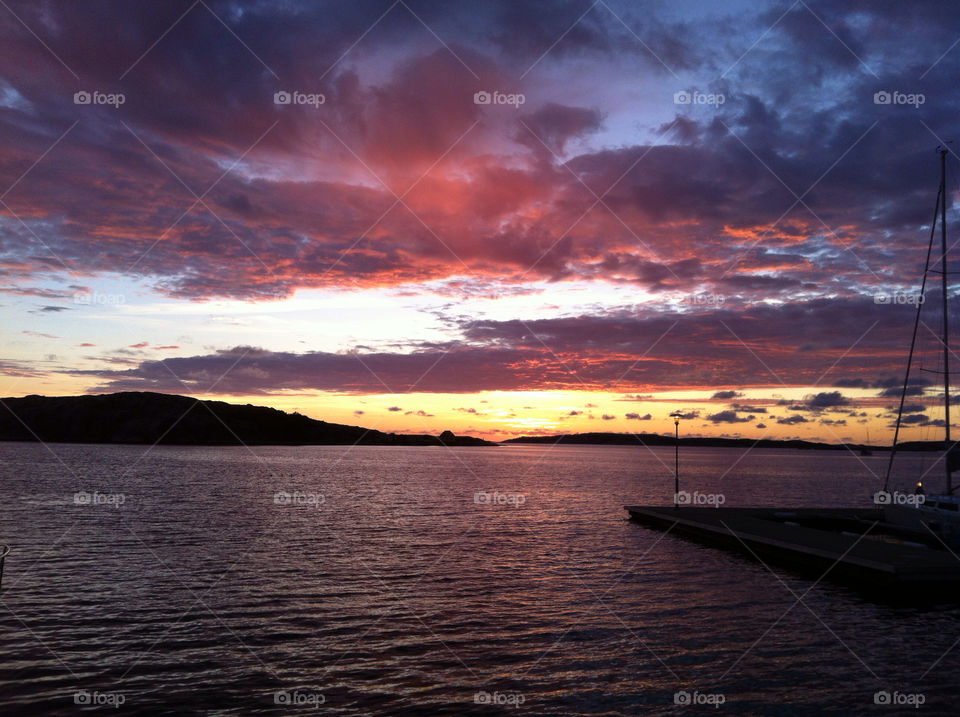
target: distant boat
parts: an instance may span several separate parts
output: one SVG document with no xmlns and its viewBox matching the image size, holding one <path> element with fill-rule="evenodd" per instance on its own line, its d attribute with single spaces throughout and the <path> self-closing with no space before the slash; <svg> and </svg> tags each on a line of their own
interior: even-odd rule
<svg viewBox="0 0 960 717">
<path fill-rule="evenodd" d="M 941 176 L 920 293 L 920 297 L 924 297 L 929 273 L 939 274 L 941 279 L 942 317 L 939 340 L 943 347 L 942 370 L 943 381 L 945 493 L 926 496 L 921 476 L 918 480 L 913 496 L 889 492 L 890 476 L 903 417 L 903 410 L 909 387 L 910 373 L 914 358 L 923 301 L 918 299 L 912 339 L 885 480 L 884 490 L 878 502 L 884 503 L 884 518 L 887 522 L 925 532 L 929 530 L 951 546 L 960 547 L 960 499 L 954 492 L 952 473 L 960 468 L 960 448 L 952 444 L 950 429 L 950 368 L 948 294 L 948 263 L 946 213 L 947 196 L 946 165 L 947 148 L 939 147 Z M 930 268 L 936 232 L 937 214 L 939 214 L 941 240 L 939 270 Z"/>
</svg>

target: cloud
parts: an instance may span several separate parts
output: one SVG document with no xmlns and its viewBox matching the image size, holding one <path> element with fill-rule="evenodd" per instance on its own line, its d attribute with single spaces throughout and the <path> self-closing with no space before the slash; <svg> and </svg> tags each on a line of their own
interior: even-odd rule
<svg viewBox="0 0 960 717">
<path fill-rule="evenodd" d="M 728 400 L 734 398 L 741 397 L 743 394 L 740 392 L 732 390 L 726 390 L 722 391 L 718 391 L 713 394 L 711 398 L 714 399 L 723 399 Z"/>
<path fill-rule="evenodd" d="M 845 379 L 837 379 L 833 381 L 833 386 L 840 388 L 867 388 L 871 385 L 864 379 L 860 378 L 847 378 Z"/>
<path fill-rule="evenodd" d="M 726 410 L 713 414 L 707 415 L 705 418 L 715 424 L 720 423 L 737 423 L 748 422 L 754 419 L 753 415 L 745 418 L 739 417 L 736 411 L 730 410 Z"/>
<path fill-rule="evenodd" d="M 780 424 L 792 425 L 801 423 L 805 423 L 810 422 L 806 418 L 798 414 L 796 414 L 791 416 L 777 419 L 777 423 Z"/>
<path fill-rule="evenodd" d="M 744 413 L 762 413 L 764 414 L 768 412 L 766 407 L 757 407 L 734 403 L 735 404 L 730 404 L 730 408 L 734 411 Z"/>
<path fill-rule="evenodd" d="M 814 395 L 805 397 L 805 403 L 809 408 L 818 409 L 847 405 L 851 402 L 838 391 L 833 391 L 831 392 L 821 392 Z"/>
<path fill-rule="evenodd" d="M 401 412 L 403 409 L 400 407 L 396 406 L 392 406 L 387 408 L 387 411 L 392 412 Z"/>
<path fill-rule="evenodd" d="M 902 387 L 898 388 L 888 388 L 881 391 L 877 396 L 888 398 L 898 398 L 902 395 L 911 396 L 923 396 L 925 392 L 924 387 L 919 385 L 910 385 L 912 386 L 907 386 L 905 394 Z"/>
<path fill-rule="evenodd" d="M 606 414 L 602 414 L 601 418 L 605 421 L 614 420 L 615 420 L 616 416 L 614 415 Z"/>
<path fill-rule="evenodd" d="M 903 414 L 912 413 L 918 413 L 926 411 L 927 407 L 923 404 L 917 403 L 904 403 L 902 410 Z M 885 410 L 895 413 L 898 411 L 898 406 L 887 406 Z"/>
<path fill-rule="evenodd" d="M 563 152 L 568 141 L 577 136 L 599 129 L 602 118 L 597 110 L 566 106 L 552 102 L 548 102 L 532 114 L 523 116 L 522 121 L 526 134 L 518 133 L 517 140 L 529 146 L 536 152 L 542 152 L 545 146 L 549 152 L 558 154 Z"/>
<path fill-rule="evenodd" d="M 623 8 L 624 23 L 599 10 L 584 15 L 578 3 L 490 3 L 469 15 L 448 5 L 428 4 L 418 11 L 437 35 L 457 37 L 456 56 L 399 7 L 377 25 L 372 54 L 337 62 L 369 28 L 370 14 L 357 4 L 289 2 L 273 8 L 253 1 L 209 0 L 210 11 L 180 12 L 127 3 L 111 10 L 111 52 L 103 52 L 101 17 L 68 3 L 21 8 L 27 26 L 75 29 L 56 38 L 58 56 L 91 86 L 111 87 L 131 57 L 129 99 L 120 116 L 62 102 L 76 89 L 40 43 L 26 41 L 18 23 L 0 33 L 10 64 L 32 70 L 5 80 L 4 95 L 20 99 L 3 110 L 4 187 L 48 147 L 53 130 L 88 109 L 51 166 L 40 164 L 7 200 L 29 226 L 11 226 L 5 262 L 21 265 L 28 278 L 78 269 L 99 276 L 142 257 L 137 269 L 158 290 L 180 298 L 272 298 L 310 287 L 395 286 L 459 276 L 464 268 L 514 284 L 527 272 L 538 278 L 601 277 L 658 290 L 699 288 L 738 301 L 755 293 L 846 298 L 891 277 L 911 250 L 885 241 L 890 232 L 919 226 L 927 159 L 910 143 L 916 124 L 871 101 L 875 83 L 833 33 L 879 66 L 921 66 L 917 47 L 950 47 L 949 24 L 928 8 L 909 20 L 911 42 L 894 36 L 903 17 L 893 4 L 816 7 L 822 23 L 800 6 L 776 24 L 775 41 L 755 48 L 734 67 L 728 44 L 711 42 L 720 28 L 740 48 L 778 20 L 765 9 L 744 8 L 735 18 L 697 12 L 675 17 L 653 8 Z M 708 115 L 673 103 L 674 72 L 722 68 L 731 68 L 726 103 Z M 671 132 L 655 139 L 617 137 L 618 126 L 641 110 L 624 95 L 624 62 L 649 74 L 651 115 L 672 115 Z M 526 91 L 529 101 L 520 111 L 498 113 L 470 101 L 478 75 L 505 90 Z M 780 217 L 791 196 L 785 185 L 809 188 L 818 178 L 817 215 L 836 232 L 825 237 L 821 223 L 798 213 Z M 958 60 L 948 53 L 924 80 L 908 74 L 918 91 L 948 99 Z M 289 87 L 316 88 L 328 96 L 322 110 L 274 105 L 272 95 L 280 86 L 271 71 Z M 954 120 L 953 101 L 926 104 L 924 121 L 941 136 Z M 29 234 L 34 231 L 67 266 L 34 261 Z M 206 208 L 177 220 L 189 195 L 182 184 L 205 195 Z M 605 210 L 582 215 L 582 199 L 605 190 Z M 397 193 L 418 182 L 405 200 L 412 212 L 387 212 Z M 143 56 L 144 39 L 161 36 L 176 21 L 176 34 Z M 830 247 L 856 240 L 863 263 Z M 513 70 L 536 63 L 536 74 L 522 82 Z M 823 157 L 844 159 L 824 175 Z M 856 164 L 843 154 L 859 141 Z M 225 176 L 222 169 L 243 156 L 243 163 Z M 638 236 L 650 255 L 635 255 Z M 675 242 L 681 224 L 687 241 Z"/>
<path fill-rule="evenodd" d="M 643 421 L 648 420 L 652 420 L 652 415 L 649 413 L 641 416 L 639 413 L 632 412 L 625 414 L 625 418 L 629 420 L 639 420 Z"/>
<path fill-rule="evenodd" d="M 4 295 L 66 301 L 75 291 L 59 284 L 110 276 L 136 262 L 136 279 L 152 292 L 183 301 L 226 297 L 269 302 L 303 289 L 423 289 L 427 282 L 454 282 L 449 291 L 475 296 L 522 296 L 534 283 L 603 282 L 650 299 L 633 307 L 594 305 L 580 316 L 545 315 L 459 324 L 442 348 L 416 342 L 368 355 L 394 392 L 409 389 L 425 371 L 424 391 L 618 389 L 635 393 L 690 387 L 706 390 L 772 374 L 793 386 L 815 386 L 826 371 L 893 377 L 902 371 L 901 347 L 910 325 L 910 307 L 875 304 L 872 295 L 905 282 L 904 271 L 922 260 L 913 241 L 928 218 L 930 160 L 917 137 L 917 115 L 871 101 L 878 83 L 855 56 L 884 71 L 884 81 L 927 94 L 923 123 L 937 136 L 949 136 L 959 104 L 952 83 L 960 68 L 960 53 L 947 53 L 929 74 L 929 48 L 950 48 L 956 32 L 942 3 L 815 3 L 785 12 L 744 5 L 735 12 L 623 6 L 620 19 L 598 8 L 584 15 L 582 2 L 490 2 L 479 8 L 429 2 L 416 6 L 430 33 L 400 5 L 354 50 L 372 20 L 365 4 L 210 0 L 192 11 L 149 3 L 105 4 L 95 13 L 75 3 L 19 3 L 17 13 L 55 48 L 62 65 L 17 22 L 0 26 L 0 44 L 9 67 L 31 68 L 0 79 L 0 186 L 11 187 L 27 167 L 31 174 L 3 199 L 0 257 Z M 183 390 L 166 371 L 180 368 L 190 390 L 266 394 L 308 388 L 356 393 L 382 391 L 345 353 L 276 353 L 246 358 L 215 385 L 237 355 L 211 350 L 173 363 L 102 364 L 76 372 L 98 390 Z M 722 107 L 675 106 L 671 91 L 730 67 L 715 88 L 727 97 Z M 76 84 L 65 64 L 91 87 L 122 88 L 130 95 L 121 112 L 70 103 Z M 322 90 L 328 97 L 322 109 L 274 105 L 272 93 L 284 87 Z M 471 94 L 480 87 L 527 93 L 523 109 L 474 105 Z M 816 184 L 809 211 L 783 213 L 801 190 Z M 642 104 L 630 83 L 638 71 L 646 78 Z M 863 378 L 838 378 L 835 387 L 866 388 Z M 429 368 L 448 349 L 453 369 Z M 899 396 L 899 385 L 873 385 L 884 396 Z M 204 205 L 185 213 L 194 193 L 204 192 Z M 51 140 L 80 120 L 48 157 Z M 739 55 L 770 27 L 770 39 Z M 812 398 L 808 410 L 839 408 Z M 439 46 L 435 37 L 456 38 L 456 46 Z M 175 22 L 174 33 L 143 54 Z M 526 81 L 514 69 L 537 67 Z"/>
</svg>

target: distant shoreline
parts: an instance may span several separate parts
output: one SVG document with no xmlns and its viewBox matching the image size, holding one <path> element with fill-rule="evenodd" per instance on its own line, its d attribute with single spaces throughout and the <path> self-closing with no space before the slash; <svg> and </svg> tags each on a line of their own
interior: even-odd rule
<svg viewBox="0 0 960 717">
<path fill-rule="evenodd" d="M 676 446 L 677 442 L 673 436 L 659 434 L 605 433 L 581 433 L 579 434 L 562 434 L 547 436 L 527 436 L 504 440 L 503 444 L 604 445 Z M 684 447 L 717 447 L 770 448 L 812 450 L 848 450 L 856 452 L 864 451 L 888 453 L 892 447 L 863 444 L 832 444 L 794 439 L 790 440 L 770 439 L 689 437 L 679 439 L 679 446 Z M 943 442 L 933 442 L 911 441 L 898 444 L 897 451 L 931 451 L 944 450 Z"/>
<path fill-rule="evenodd" d="M 363 427 L 332 423 L 264 406 L 242 405 L 199 399 L 183 395 L 146 392 L 121 392 L 109 394 L 50 397 L 35 395 L 0 399 L 6 410 L 0 410 L 0 441 L 84 444 L 210 446 L 289 446 L 344 445 L 487 447 L 518 444 L 676 446 L 675 436 L 650 433 L 614 433 L 598 432 L 517 437 L 497 442 L 470 436 L 458 436 L 447 430 L 438 435 L 389 433 Z M 801 440 L 693 437 L 679 439 L 680 447 L 724 447 L 848 451 L 868 453 L 887 453 L 891 447 L 862 444 L 832 444 Z M 899 444 L 898 451 L 943 451 L 943 442 L 912 441 Z"/>
</svg>

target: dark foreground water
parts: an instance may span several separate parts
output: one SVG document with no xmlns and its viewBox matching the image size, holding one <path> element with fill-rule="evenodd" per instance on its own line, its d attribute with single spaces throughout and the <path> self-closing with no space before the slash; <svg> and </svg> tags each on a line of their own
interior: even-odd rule
<svg viewBox="0 0 960 717">
<path fill-rule="evenodd" d="M 671 502 L 673 450 L 624 447 L 382 448 L 173 448 L 0 444 L 0 541 L 11 544 L 0 596 L 0 712 L 11 714 L 70 713 L 98 708 L 132 713 L 542 715 L 919 713 L 874 701 L 923 702 L 921 713 L 957 713 L 960 667 L 960 610 L 957 606 L 884 604 L 828 582 L 800 577 L 627 522 L 622 504 Z M 727 505 L 869 505 L 886 457 L 859 458 L 848 453 L 690 449 L 682 453 L 682 488 L 723 495 Z M 929 467 L 929 458 L 912 456 L 903 477 Z"/>
</svg>

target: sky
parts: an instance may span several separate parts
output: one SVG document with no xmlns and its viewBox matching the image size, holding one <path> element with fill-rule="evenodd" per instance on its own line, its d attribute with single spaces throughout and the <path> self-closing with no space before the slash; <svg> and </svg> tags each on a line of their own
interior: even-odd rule
<svg viewBox="0 0 960 717">
<path fill-rule="evenodd" d="M 526 1 L 231 1 L 59 2 L 4 0 L 0 13 L 0 396 L 156 391 L 272 406 L 331 421 L 409 433 L 457 432 L 495 438 L 589 431 L 673 433 L 672 411 L 681 410 L 684 435 L 890 442 L 939 182 L 938 145 L 948 146 L 948 226 L 957 221 L 956 117 L 960 115 L 960 16 L 951 2 Z M 944 422 L 931 373 L 920 373 L 909 394 L 904 439 L 938 439 Z M 940 294 L 927 290 L 919 338 L 930 372 L 937 369 Z"/>
</svg>

